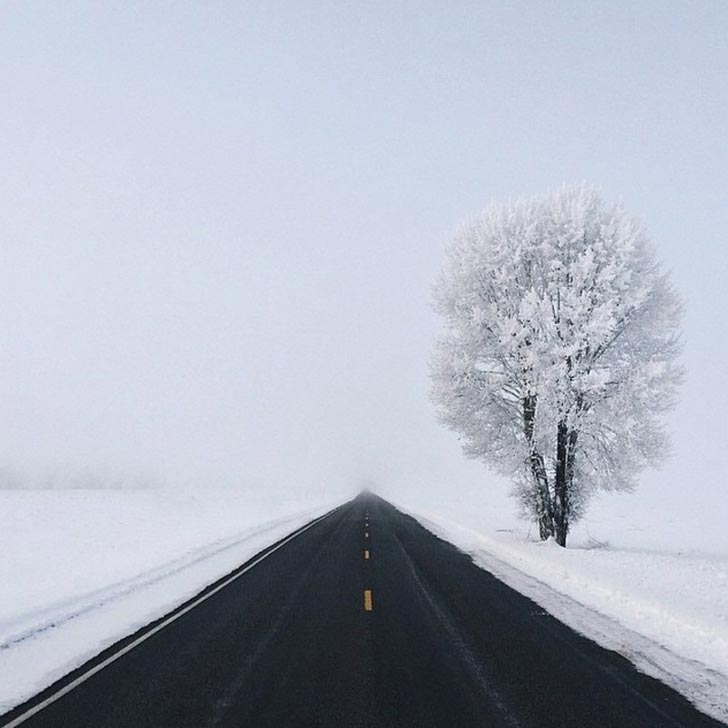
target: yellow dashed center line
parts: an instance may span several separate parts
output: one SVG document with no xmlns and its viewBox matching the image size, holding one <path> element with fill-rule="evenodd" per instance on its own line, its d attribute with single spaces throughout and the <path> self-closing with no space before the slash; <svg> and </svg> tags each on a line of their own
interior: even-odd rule
<svg viewBox="0 0 728 728">
<path fill-rule="evenodd" d="M 369 589 L 364 589 L 364 611 L 372 611 L 373 609 L 372 591 Z M 365 538 L 369 540 L 369 521 L 368 512 L 365 515 Z M 364 549 L 364 560 L 370 560 L 370 549 Z"/>
</svg>

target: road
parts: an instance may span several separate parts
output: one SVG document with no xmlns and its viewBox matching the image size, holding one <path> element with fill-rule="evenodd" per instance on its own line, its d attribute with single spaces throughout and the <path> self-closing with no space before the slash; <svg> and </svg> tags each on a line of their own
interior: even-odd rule
<svg viewBox="0 0 728 728">
<path fill-rule="evenodd" d="M 144 631 L 127 639 L 0 721 L 0 725 L 22 725 L 26 728 L 174 728 L 214 726 L 267 728 L 485 726 L 491 728 L 586 728 L 592 726 L 623 728 L 717 727 L 723 725 L 697 712 L 685 699 L 660 683 L 637 672 L 628 661 L 575 633 L 530 601 L 472 563 L 469 558 L 381 499 L 360 495 L 276 549 L 232 581 L 137 644 Z M 110 662 L 58 699 L 52 698 L 61 688 L 106 661 Z M 53 702 L 26 719 L 12 723 L 45 698 Z M 129 650 L 114 660 L 120 648 Z"/>
</svg>

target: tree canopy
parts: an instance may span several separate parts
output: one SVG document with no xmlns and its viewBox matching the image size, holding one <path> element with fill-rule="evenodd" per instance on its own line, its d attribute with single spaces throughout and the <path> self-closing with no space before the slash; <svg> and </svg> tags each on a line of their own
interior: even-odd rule
<svg viewBox="0 0 728 728">
<path fill-rule="evenodd" d="M 450 240 L 445 267 L 434 288 L 434 306 L 444 319 L 445 331 L 437 342 L 432 363 L 432 394 L 442 422 L 460 435 L 467 455 L 481 460 L 513 478 L 515 494 L 525 513 L 539 521 L 541 537 L 554 536 L 564 546 L 569 524 L 580 516 L 594 490 L 623 490 L 633 488 L 636 474 L 645 466 L 657 464 L 669 449 L 662 416 L 673 405 L 682 370 L 679 365 L 681 304 L 640 223 L 626 214 L 620 204 L 606 204 L 594 188 L 583 185 L 561 188 L 548 194 L 503 205 L 493 204 L 476 217 L 462 224 Z"/>
</svg>

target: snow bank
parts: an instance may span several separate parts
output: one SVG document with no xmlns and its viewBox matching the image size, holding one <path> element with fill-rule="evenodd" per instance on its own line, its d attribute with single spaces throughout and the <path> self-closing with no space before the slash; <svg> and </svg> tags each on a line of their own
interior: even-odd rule
<svg viewBox="0 0 728 728">
<path fill-rule="evenodd" d="M 529 542 L 516 528 L 487 533 L 464 526 L 435 512 L 402 507 L 431 531 L 472 555 L 474 561 L 538 603 L 561 620 L 610 649 L 616 650 L 632 661 L 640 670 L 669 684 L 692 700 L 699 708 L 721 720 L 728 721 L 728 595 L 728 556 L 613 548 L 605 545 L 563 549 L 551 542 Z"/>
<path fill-rule="evenodd" d="M 0 491 L 0 583 L 4 584 L 0 596 L 0 714 L 28 698 L 119 639 L 164 614 L 275 541 L 333 507 L 335 503 L 305 504 L 294 501 L 265 502 L 230 493 L 195 495 L 153 491 Z"/>
</svg>

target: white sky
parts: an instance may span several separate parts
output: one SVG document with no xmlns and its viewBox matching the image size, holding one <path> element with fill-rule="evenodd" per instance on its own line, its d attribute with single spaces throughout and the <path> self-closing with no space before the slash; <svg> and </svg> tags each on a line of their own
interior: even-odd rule
<svg viewBox="0 0 728 728">
<path fill-rule="evenodd" d="M 3 223 L 0 250 L 0 465 L 30 470 L 76 466 L 148 473 L 164 479 L 338 490 L 370 477 L 394 489 L 442 492 L 487 480 L 485 469 L 462 460 L 455 437 L 434 423 L 425 365 L 437 323 L 428 308 L 429 287 L 441 263 L 443 242 L 456 223 L 494 199 L 536 193 L 565 182 L 588 180 L 643 218 L 685 299 L 688 379 L 674 422 L 676 456 L 664 472 L 646 477 L 646 486 L 686 497 L 699 486 L 716 495 L 725 490 L 725 337 L 728 207 L 728 8 L 727 2 L 475 2 L 469 3 L 61 2 L 5 2 L 0 12 L 0 208 Z"/>
</svg>

